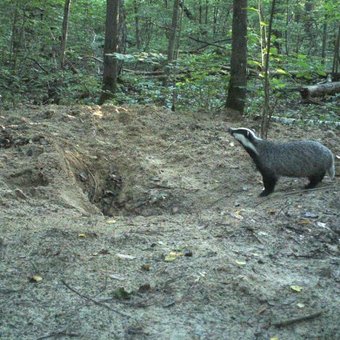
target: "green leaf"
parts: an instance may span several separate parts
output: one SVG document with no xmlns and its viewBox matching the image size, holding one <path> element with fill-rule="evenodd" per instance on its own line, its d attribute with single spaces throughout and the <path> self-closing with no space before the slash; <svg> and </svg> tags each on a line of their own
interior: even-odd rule
<svg viewBox="0 0 340 340">
<path fill-rule="evenodd" d="M 279 68 L 277 68 L 276 71 L 278 74 L 287 75 L 289 75 L 289 73 L 283 69 Z"/>
</svg>

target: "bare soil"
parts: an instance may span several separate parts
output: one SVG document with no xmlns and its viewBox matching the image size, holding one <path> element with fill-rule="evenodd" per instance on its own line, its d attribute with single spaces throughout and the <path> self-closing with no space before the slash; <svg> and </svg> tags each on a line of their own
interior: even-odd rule
<svg viewBox="0 0 340 340">
<path fill-rule="evenodd" d="M 262 189 L 261 177 L 242 148 L 226 131 L 231 124 L 221 115 L 176 113 L 150 106 L 80 106 L 66 107 L 51 106 L 47 107 L 25 107 L 0 113 L 0 339 L 7 339 L 189 339 L 340 339 L 340 269 L 339 265 L 340 197 L 339 178 L 332 182 L 327 176 L 316 190 L 304 190 L 305 179 L 280 179 L 274 194 L 265 199 L 257 197 Z M 269 139 L 317 139 L 329 147 L 336 155 L 340 155 L 340 133 L 334 129 L 301 128 L 274 124 Z M 242 124 L 258 129 L 258 122 L 249 121 Z"/>
</svg>

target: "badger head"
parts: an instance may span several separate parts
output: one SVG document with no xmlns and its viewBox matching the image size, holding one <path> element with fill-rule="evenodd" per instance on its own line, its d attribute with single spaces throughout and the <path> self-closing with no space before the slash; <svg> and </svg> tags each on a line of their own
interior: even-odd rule
<svg viewBox="0 0 340 340">
<path fill-rule="evenodd" d="M 248 151 L 251 151 L 258 155 L 258 152 L 256 146 L 256 142 L 260 140 L 262 140 L 261 139 L 257 137 L 253 131 L 247 128 L 229 128 L 229 132 L 235 139 L 239 141 L 242 146 Z"/>
</svg>

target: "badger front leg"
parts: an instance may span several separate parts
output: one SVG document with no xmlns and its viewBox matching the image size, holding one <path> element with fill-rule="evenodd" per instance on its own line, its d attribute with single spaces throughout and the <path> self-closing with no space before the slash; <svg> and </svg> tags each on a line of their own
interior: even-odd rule
<svg viewBox="0 0 340 340">
<path fill-rule="evenodd" d="M 266 175 L 262 174 L 264 189 L 259 196 L 262 197 L 268 196 L 270 194 L 274 191 L 275 186 L 278 179 L 274 176 L 270 175 Z"/>
</svg>

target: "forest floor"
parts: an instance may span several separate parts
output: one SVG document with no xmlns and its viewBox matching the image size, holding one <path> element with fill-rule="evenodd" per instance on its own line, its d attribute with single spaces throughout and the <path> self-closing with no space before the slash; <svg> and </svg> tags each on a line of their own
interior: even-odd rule
<svg viewBox="0 0 340 340">
<path fill-rule="evenodd" d="M 336 181 L 327 178 L 314 190 L 304 190 L 305 179 L 280 179 L 274 194 L 266 198 L 257 197 L 262 189 L 261 176 L 255 169 L 249 156 L 227 132 L 228 127 L 238 125 L 229 122 L 221 115 L 174 113 L 161 108 L 142 106 L 59 106 L 32 107 L 0 112 L 0 339 L 192 339 L 287 339 L 340 339 L 340 271 L 339 260 L 340 204 L 339 163 Z M 269 139 L 291 139 L 306 138 L 320 140 L 336 154 L 340 156 L 340 131 L 329 128 L 301 128 L 274 123 L 270 132 Z M 259 122 L 247 121 L 242 124 L 258 130 Z"/>
</svg>

